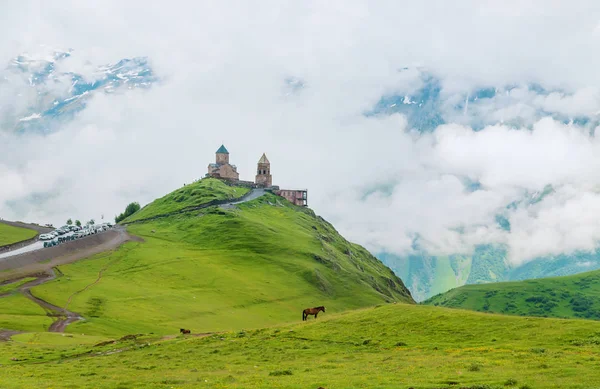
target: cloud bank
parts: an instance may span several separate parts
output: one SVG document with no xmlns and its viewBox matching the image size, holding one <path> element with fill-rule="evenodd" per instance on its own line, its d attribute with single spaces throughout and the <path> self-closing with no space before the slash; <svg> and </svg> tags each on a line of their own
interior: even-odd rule
<svg viewBox="0 0 600 389">
<path fill-rule="evenodd" d="M 600 111 L 599 80 L 600 5 L 593 1 L 557 2 L 536 1 L 478 2 L 325 2 L 173 2 L 169 4 L 141 2 L 7 1 L 0 6 L 0 61 L 7 64 L 22 52 L 43 58 L 49 48 L 73 48 L 73 56 L 59 65 L 59 70 L 93 77 L 93 68 L 125 58 L 147 56 L 160 81 L 147 90 L 125 90 L 110 95 L 96 94 L 85 109 L 55 131 L 46 134 L 17 132 L 6 117 L 0 117 L 0 218 L 60 223 L 67 218 L 111 218 L 132 201 L 145 203 L 203 175 L 221 143 L 226 145 L 243 178 L 252 179 L 258 157 L 265 151 L 271 161 L 275 183 L 283 187 L 308 187 L 310 206 L 332 222 L 344 235 L 376 252 L 407 254 L 417 245 L 433 254 L 470 253 L 476 244 L 506 243 L 510 260 L 517 264 L 539 256 L 596 248 L 600 237 L 600 224 L 594 216 L 600 205 L 600 150 L 594 127 L 552 119 L 553 115 L 596 117 Z M 400 114 L 365 116 L 383 97 L 419 88 L 414 70 L 423 65 L 439 78 L 448 123 L 427 132 L 418 131 Z M 24 80 L 9 80 L 0 88 L 0 111 L 23 116 L 39 97 Z M 516 85 L 515 89 L 456 114 L 455 104 L 476 88 Z M 535 82 L 554 92 L 542 94 L 524 86 Z M 549 186 L 553 189 L 540 202 L 529 201 Z M 51 84 L 51 93 L 64 93 L 65 83 Z M 497 224 L 498 215 L 508 219 L 509 230 Z M 523 119 L 523 127 L 507 123 L 516 116 Z M 474 116 L 483 124 L 481 128 L 470 127 Z"/>
</svg>

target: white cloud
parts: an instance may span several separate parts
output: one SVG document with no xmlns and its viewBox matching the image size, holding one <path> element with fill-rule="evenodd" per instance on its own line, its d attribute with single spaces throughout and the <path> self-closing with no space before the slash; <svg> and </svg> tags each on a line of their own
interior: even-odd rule
<svg viewBox="0 0 600 389">
<path fill-rule="evenodd" d="M 251 179 L 259 156 L 267 152 L 277 185 L 309 187 L 309 203 L 350 238 L 378 251 L 408 253 L 415 238 L 432 253 L 470 252 L 475 244 L 497 242 L 509 244 L 512 261 L 519 262 L 535 256 L 593 247 L 600 236 L 600 228 L 589 212 L 599 206 L 598 142 L 584 130 L 535 116 L 539 108 L 568 115 L 592 115 L 600 110 L 597 43 L 600 5 L 594 2 L 549 3 L 545 1 L 471 2 L 286 2 L 180 2 L 162 3 L 106 1 L 98 2 L 62 1 L 48 2 L 11 0 L 0 6 L 0 35 L 0 63 L 22 52 L 41 53 L 40 45 L 74 49 L 73 56 L 59 67 L 61 71 L 76 71 L 92 78 L 96 66 L 136 56 L 147 56 L 162 81 L 148 91 L 136 90 L 109 96 L 97 94 L 81 114 L 53 135 L 15 134 L 6 117 L 22 115 L 36 98 L 21 79 L 0 90 L 0 217 L 59 223 L 66 218 L 112 217 L 131 201 L 147 202 L 203 175 L 217 147 L 224 141 L 243 178 Z M 415 74 L 396 70 L 422 64 L 442 79 L 445 97 L 481 86 L 501 86 L 534 82 L 566 92 L 542 96 L 520 87 L 475 109 L 484 123 L 496 123 L 518 117 L 535 124 L 532 130 L 516 130 L 497 125 L 476 132 L 459 124 L 446 125 L 425 136 L 408 132 L 405 117 L 367 118 L 363 116 L 385 93 L 418 88 Z M 504 206 L 552 183 L 556 192 L 534 206 L 507 211 Z M 302 78 L 307 87 L 286 96 L 284 78 Z M 496 214 L 504 212 L 512 224 L 510 234 L 496 226 Z M 463 178 L 481 181 L 482 191 L 465 191 Z M 43 200 L 31 196 L 46 194 Z"/>
</svg>

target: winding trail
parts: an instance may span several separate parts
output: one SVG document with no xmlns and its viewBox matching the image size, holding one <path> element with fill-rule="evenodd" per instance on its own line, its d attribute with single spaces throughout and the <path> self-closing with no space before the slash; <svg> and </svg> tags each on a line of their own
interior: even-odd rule
<svg viewBox="0 0 600 389">
<path fill-rule="evenodd" d="M 68 325 L 79 320 L 84 320 L 84 318 L 79 314 L 57 306 L 50 303 L 36 296 L 31 293 L 31 288 L 53 280 L 56 278 L 56 272 L 52 269 L 40 274 L 30 275 L 37 278 L 36 279 L 26 283 L 17 288 L 17 291 L 24 295 L 24 296 L 38 305 L 45 311 L 47 316 L 55 319 L 48 329 L 49 332 L 63 332 Z M 11 336 L 22 332 L 21 331 L 7 330 L 0 330 L 0 341 L 5 341 L 9 340 Z M 19 280 L 15 280 L 17 283 Z"/>
<path fill-rule="evenodd" d="M 22 333 L 21 331 L 5 330 L 1 330 L 0 328 L 0 342 L 7 341 L 9 341 L 12 336 L 15 335 Z"/>
<path fill-rule="evenodd" d="M 27 283 L 17 289 L 26 297 L 38 305 L 47 312 L 47 316 L 56 318 L 49 328 L 48 332 L 64 332 L 66 326 L 76 321 L 85 319 L 77 313 L 76 313 L 52 304 L 38 297 L 34 296 L 31 292 L 31 288 L 53 280 L 57 277 L 53 269 L 40 275 L 37 279 Z"/>
</svg>

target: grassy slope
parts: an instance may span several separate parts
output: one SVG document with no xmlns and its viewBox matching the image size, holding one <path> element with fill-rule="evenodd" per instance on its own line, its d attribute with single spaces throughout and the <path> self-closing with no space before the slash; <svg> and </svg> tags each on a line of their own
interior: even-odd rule
<svg viewBox="0 0 600 389">
<path fill-rule="evenodd" d="M 167 195 L 152 202 L 125 220 L 126 223 L 161 215 L 181 210 L 185 208 L 198 206 L 209 202 L 213 200 L 220 200 L 238 198 L 249 192 L 247 188 L 228 186 L 221 181 L 216 179 L 208 178 L 183 187 Z"/>
<path fill-rule="evenodd" d="M 0 246 L 3 246 L 30 239 L 36 236 L 37 232 L 33 230 L 24 228 L 10 226 L 2 223 L 0 223 Z"/>
<path fill-rule="evenodd" d="M 32 345 L 0 343 L 1 380 L 12 388 L 51 387 L 60 382 L 62 386 L 108 388 L 306 388 L 451 388 L 595 388 L 600 380 L 598 362 L 600 323 L 590 321 L 511 317 L 433 307 L 402 304 L 390 304 L 381 307 L 327 315 L 308 322 L 253 331 L 221 334 L 205 338 L 181 338 L 159 341 L 144 338 L 137 342 L 121 342 L 103 347 Z M 121 353 L 112 351 L 131 348 Z M 93 354 L 81 355 L 91 349 Z"/>
<path fill-rule="evenodd" d="M 73 296 L 68 308 L 83 315 L 88 320 L 68 326 L 68 332 L 102 335 L 120 335 L 140 332 L 166 334 L 183 327 L 199 332 L 261 327 L 300 319 L 302 308 L 324 305 L 333 312 L 374 305 L 387 301 L 413 301 L 401 280 L 362 247 L 347 242 L 326 222 L 307 209 L 296 207 L 274 195 L 266 195 L 253 201 L 239 205 L 239 209 L 225 210 L 215 207 L 129 226 L 131 232 L 146 239 L 144 243 L 129 243 L 112 253 L 104 253 L 90 259 L 60 267 L 65 276 L 33 289 L 33 294 L 62 307 Z M 102 279 L 94 285 L 101 271 Z"/>
<path fill-rule="evenodd" d="M 600 270 L 569 276 L 513 282 L 507 282 L 477 285 L 467 285 L 433 297 L 425 302 L 425 304 L 517 315 L 558 317 L 565 318 L 583 318 L 600 319 Z"/>
<path fill-rule="evenodd" d="M 52 323 L 52 319 L 46 316 L 46 312 L 36 304 L 20 294 L 14 294 L 0 298 L 0 329 L 16 329 L 24 331 L 45 331 Z"/>
</svg>

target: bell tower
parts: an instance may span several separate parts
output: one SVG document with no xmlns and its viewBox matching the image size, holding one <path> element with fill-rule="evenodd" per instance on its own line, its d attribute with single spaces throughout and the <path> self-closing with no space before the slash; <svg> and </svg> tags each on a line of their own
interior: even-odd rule
<svg viewBox="0 0 600 389">
<path fill-rule="evenodd" d="M 216 155 L 216 164 L 218 165 L 229 164 L 229 153 L 227 149 L 226 149 L 224 145 L 220 145 L 222 146 L 217 150 Z"/>
<path fill-rule="evenodd" d="M 256 184 L 263 187 L 272 187 L 272 176 L 270 172 L 270 163 L 265 154 L 264 153 L 258 162 L 257 167 L 257 173 L 255 181 Z"/>
</svg>

